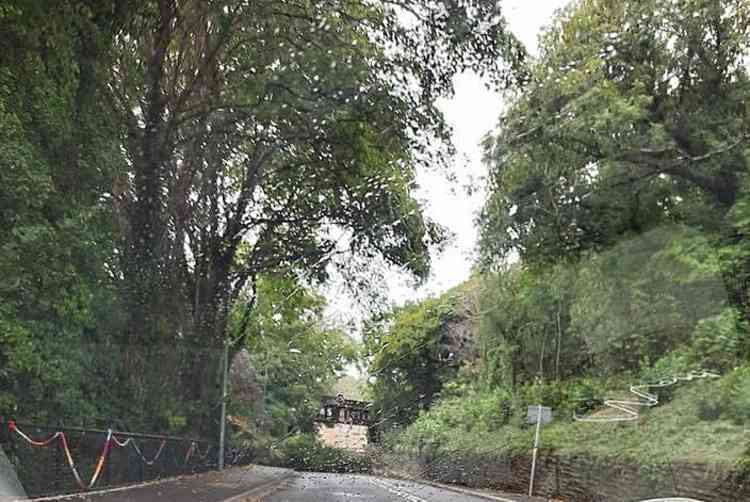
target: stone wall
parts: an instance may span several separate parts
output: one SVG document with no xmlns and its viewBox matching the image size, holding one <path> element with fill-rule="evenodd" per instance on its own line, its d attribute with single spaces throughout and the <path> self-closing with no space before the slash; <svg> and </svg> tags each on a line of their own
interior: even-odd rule
<svg viewBox="0 0 750 502">
<path fill-rule="evenodd" d="M 541 496 L 557 498 L 567 502 L 629 502 L 651 498 L 679 496 L 710 502 L 734 502 L 750 500 L 750 479 L 729 469 L 690 463 L 676 463 L 645 468 L 625 462 L 593 460 L 582 456 L 561 456 L 546 452 L 538 459 L 534 493 Z M 436 456 L 410 457 L 383 456 L 380 470 L 382 474 L 411 478 L 419 478 L 477 488 L 485 488 L 524 494 L 528 490 L 531 456 L 510 456 L 499 454 L 480 454 L 464 452 L 449 452 Z"/>
<path fill-rule="evenodd" d="M 317 436 L 322 443 L 328 446 L 345 449 L 357 452 L 363 452 L 368 444 L 368 427 L 363 425 L 359 425 L 336 423 L 317 423 L 316 428 Z"/>
</svg>

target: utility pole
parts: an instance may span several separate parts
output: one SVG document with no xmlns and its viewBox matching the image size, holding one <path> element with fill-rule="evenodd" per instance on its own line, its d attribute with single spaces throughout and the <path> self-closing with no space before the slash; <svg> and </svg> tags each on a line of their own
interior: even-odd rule
<svg viewBox="0 0 750 502">
<path fill-rule="evenodd" d="M 228 354 L 229 344 L 225 340 L 222 358 L 222 373 L 221 396 L 221 413 L 220 424 L 219 447 L 218 469 L 223 471 L 224 465 L 225 444 L 226 428 L 226 404 L 227 398 L 228 366 Z"/>
</svg>

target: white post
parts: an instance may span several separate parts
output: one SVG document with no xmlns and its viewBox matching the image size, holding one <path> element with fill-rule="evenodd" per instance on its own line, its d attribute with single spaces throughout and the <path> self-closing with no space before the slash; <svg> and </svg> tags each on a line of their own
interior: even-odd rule
<svg viewBox="0 0 750 502">
<path fill-rule="evenodd" d="M 534 443 L 532 457 L 532 462 L 528 495 L 531 496 L 533 495 L 533 489 L 537 456 L 538 446 L 539 448 L 540 433 L 542 418 L 542 405 L 540 404 L 538 408 L 538 411 L 536 427 Z"/>
<path fill-rule="evenodd" d="M 228 351 L 229 345 L 225 341 L 222 362 L 221 408 L 220 429 L 218 469 L 223 471 L 224 465 L 224 458 L 226 427 L 226 409 L 227 393 L 228 367 Z"/>
</svg>

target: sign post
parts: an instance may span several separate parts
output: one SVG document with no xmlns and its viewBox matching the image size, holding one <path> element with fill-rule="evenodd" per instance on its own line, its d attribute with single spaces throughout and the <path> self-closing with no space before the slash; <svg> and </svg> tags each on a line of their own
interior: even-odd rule
<svg viewBox="0 0 750 502">
<path fill-rule="evenodd" d="M 533 489 L 537 457 L 540 438 L 540 432 L 542 423 L 547 423 L 551 421 L 552 417 L 551 408 L 543 406 L 541 404 L 534 406 L 529 406 L 527 413 L 527 422 L 536 424 L 535 436 L 534 441 L 532 457 L 532 462 L 529 486 L 529 496 L 533 496 Z"/>
</svg>

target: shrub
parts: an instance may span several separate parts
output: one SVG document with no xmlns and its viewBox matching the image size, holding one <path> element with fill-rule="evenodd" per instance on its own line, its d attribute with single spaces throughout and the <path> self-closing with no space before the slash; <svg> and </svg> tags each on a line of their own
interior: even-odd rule
<svg viewBox="0 0 750 502">
<path fill-rule="evenodd" d="M 550 406 L 557 409 L 563 397 L 560 386 L 552 382 L 540 384 L 529 383 L 518 388 L 518 398 L 520 402 L 520 407 L 524 413 L 527 406 L 541 403 L 546 406 Z"/>
<path fill-rule="evenodd" d="M 604 399 L 605 390 L 603 385 L 599 382 L 590 378 L 585 378 L 571 383 L 568 391 L 570 404 L 576 414 L 581 415 L 586 415 L 602 406 Z"/>
<path fill-rule="evenodd" d="M 714 421 L 720 418 L 724 410 L 724 406 L 720 398 L 713 397 L 706 397 L 698 400 L 696 404 L 697 408 L 696 412 L 699 419 L 703 421 Z"/>
<path fill-rule="evenodd" d="M 322 445 L 313 434 L 299 434 L 285 440 L 278 448 L 281 458 L 282 465 L 296 470 L 305 471 L 347 473 L 369 473 L 372 468 L 372 460 L 367 456 L 346 450 Z"/>
<path fill-rule="evenodd" d="M 746 337 L 746 327 L 740 319 L 739 313 L 733 308 L 726 308 L 717 315 L 700 320 L 697 324 L 693 333 L 691 349 L 693 353 L 693 359 L 696 364 L 706 369 L 725 370 L 734 367 L 740 358 Z"/>
<path fill-rule="evenodd" d="M 696 371 L 701 369 L 701 365 L 697 361 L 691 347 L 681 347 L 671 352 L 658 360 L 651 366 L 642 368 L 639 383 L 655 383 L 659 381 L 676 377 L 680 377 L 688 375 L 692 371 Z M 664 387 L 654 388 L 650 391 L 658 396 L 660 405 L 672 401 L 677 386 L 672 385 Z"/>
<path fill-rule="evenodd" d="M 509 423 L 516 409 L 510 392 L 505 389 L 494 389 L 478 390 L 465 388 L 465 395 L 439 399 L 430 410 L 422 412 L 414 422 L 404 430 L 391 433 L 385 442 L 387 448 L 400 452 L 418 452 L 425 455 L 455 443 L 459 443 L 479 438 L 485 434 L 497 431 Z"/>
<path fill-rule="evenodd" d="M 739 425 L 746 425 L 750 420 L 750 366 L 745 366 L 735 370 L 724 378 L 721 387 L 721 399 L 726 409 L 725 413 L 727 417 Z"/>
<path fill-rule="evenodd" d="M 697 365 L 692 354 L 690 349 L 685 348 L 681 348 L 673 351 L 656 361 L 652 366 L 648 366 L 647 361 L 641 371 L 641 379 L 645 382 L 654 382 L 666 378 L 683 375 L 697 369 Z"/>
</svg>

